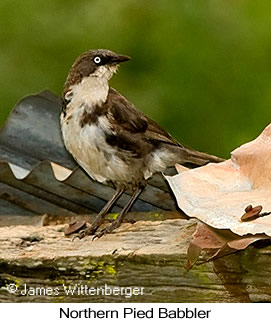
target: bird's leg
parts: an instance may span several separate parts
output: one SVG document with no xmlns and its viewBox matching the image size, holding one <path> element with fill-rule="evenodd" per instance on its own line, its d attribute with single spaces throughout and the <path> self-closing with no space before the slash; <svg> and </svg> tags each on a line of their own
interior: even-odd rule
<svg viewBox="0 0 271 323">
<path fill-rule="evenodd" d="M 87 235 L 89 235 L 93 234 L 102 223 L 106 214 L 117 200 L 122 194 L 124 191 L 124 189 L 122 188 L 117 188 L 115 193 L 113 196 L 105 205 L 101 210 L 90 227 L 79 232 L 77 236 L 75 236 L 81 239 Z"/>
<path fill-rule="evenodd" d="M 138 197 L 141 193 L 143 191 L 144 187 L 140 187 L 134 192 L 128 202 L 120 212 L 118 216 L 110 225 L 100 232 L 96 234 L 93 238 L 93 241 L 95 238 L 99 238 L 102 236 L 106 233 L 110 233 L 115 229 L 118 227 L 119 227 L 123 220 L 125 215 L 126 215 L 133 204 Z"/>
</svg>

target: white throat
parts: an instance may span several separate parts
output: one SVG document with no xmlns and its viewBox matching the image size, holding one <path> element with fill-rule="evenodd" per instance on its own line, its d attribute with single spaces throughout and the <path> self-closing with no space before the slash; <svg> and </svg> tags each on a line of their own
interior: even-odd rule
<svg viewBox="0 0 271 323">
<path fill-rule="evenodd" d="M 108 95 L 109 87 L 108 81 L 117 70 L 117 66 L 109 66 L 111 67 L 100 66 L 94 73 L 87 77 L 84 77 L 80 83 L 75 85 L 71 86 L 68 92 L 66 93 L 65 97 L 68 101 L 72 101 L 68 105 L 75 107 L 79 107 L 83 105 L 91 107 L 98 105 L 102 105 L 106 100 Z"/>
</svg>

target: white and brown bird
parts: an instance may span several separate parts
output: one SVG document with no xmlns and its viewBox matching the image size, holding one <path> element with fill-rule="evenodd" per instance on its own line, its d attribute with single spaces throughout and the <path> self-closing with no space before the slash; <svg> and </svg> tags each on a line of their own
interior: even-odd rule
<svg viewBox="0 0 271 323">
<path fill-rule="evenodd" d="M 162 172 L 168 167 L 177 164 L 189 163 L 200 166 L 210 162 L 221 162 L 220 158 L 186 148 L 177 141 L 159 125 L 141 112 L 121 94 L 109 86 L 109 81 L 118 68 L 119 63 L 127 61 L 131 58 L 124 55 L 120 55 L 108 50 L 99 49 L 87 51 L 79 56 L 73 64 L 67 77 L 63 93 L 63 109 L 61 115 L 61 126 L 63 139 L 67 149 L 78 163 L 89 175 L 93 179 L 102 183 L 111 182 L 116 186 L 116 192 L 100 212 L 90 227 L 79 233 L 79 237 L 93 234 L 102 223 L 106 214 L 117 200 L 127 188 L 132 188 L 133 193 L 127 205 L 123 208 L 114 222 L 96 236 L 100 237 L 105 233 L 111 232 L 120 225 L 125 215 L 143 190 L 146 184 L 147 179 L 157 172 Z"/>
</svg>

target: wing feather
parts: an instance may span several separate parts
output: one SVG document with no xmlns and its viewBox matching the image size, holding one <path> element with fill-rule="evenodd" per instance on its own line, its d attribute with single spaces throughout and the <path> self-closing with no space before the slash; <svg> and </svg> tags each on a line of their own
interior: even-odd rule
<svg viewBox="0 0 271 323">
<path fill-rule="evenodd" d="M 145 140 L 167 143 L 167 144 L 183 147 L 173 137 L 154 121 L 135 108 L 135 106 L 124 97 L 111 87 L 108 96 L 108 103 L 110 104 L 108 112 L 109 112 L 112 121 L 116 126 L 116 130 L 118 131 L 120 126 L 124 130 L 129 132 L 132 134 L 140 133 L 144 135 Z"/>
</svg>

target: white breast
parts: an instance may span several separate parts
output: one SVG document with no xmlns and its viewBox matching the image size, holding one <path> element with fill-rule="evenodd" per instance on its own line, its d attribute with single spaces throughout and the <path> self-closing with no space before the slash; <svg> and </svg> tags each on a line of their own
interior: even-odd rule
<svg viewBox="0 0 271 323">
<path fill-rule="evenodd" d="M 109 89 L 108 80 L 116 69 L 115 66 L 108 70 L 99 69 L 94 76 L 84 78 L 80 84 L 72 86 L 66 94 L 65 97 L 69 102 L 67 106 L 66 113 L 61 115 L 61 129 L 64 142 L 67 149 L 82 168 L 94 179 L 100 182 L 104 182 L 108 180 L 119 182 L 133 182 L 136 176 L 135 172 L 131 172 L 129 165 L 122 159 L 118 153 L 117 147 L 113 147 L 107 144 L 106 139 L 106 134 L 114 134 L 111 128 L 108 120 L 106 116 L 100 116 L 95 123 L 82 125 L 80 121 L 86 109 L 90 114 L 94 106 L 101 105 L 106 101 Z M 138 172 L 143 172 L 138 164 Z"/>
<path fill-rule="evenodd" d="M 63 139 L 67 149 L 82 168 L 95 180 L 102 182 L 109 181 L 107 180 L 122 182 L 130 179 L 126 175 L 131 173 L 128 166 L 124 162 L 124 161 L 117 157 L 115 148 L 107 144 L 106 140 L 105 133 L 112 133 L 107 118 L 104 116 L 99 117 L 97 123 L 81 127 L 80 120 L 85 108 L 83 106 L 76 109 L 71 109 L 72 113 L 61 118 L 61 126 Z"/>
</svg>

